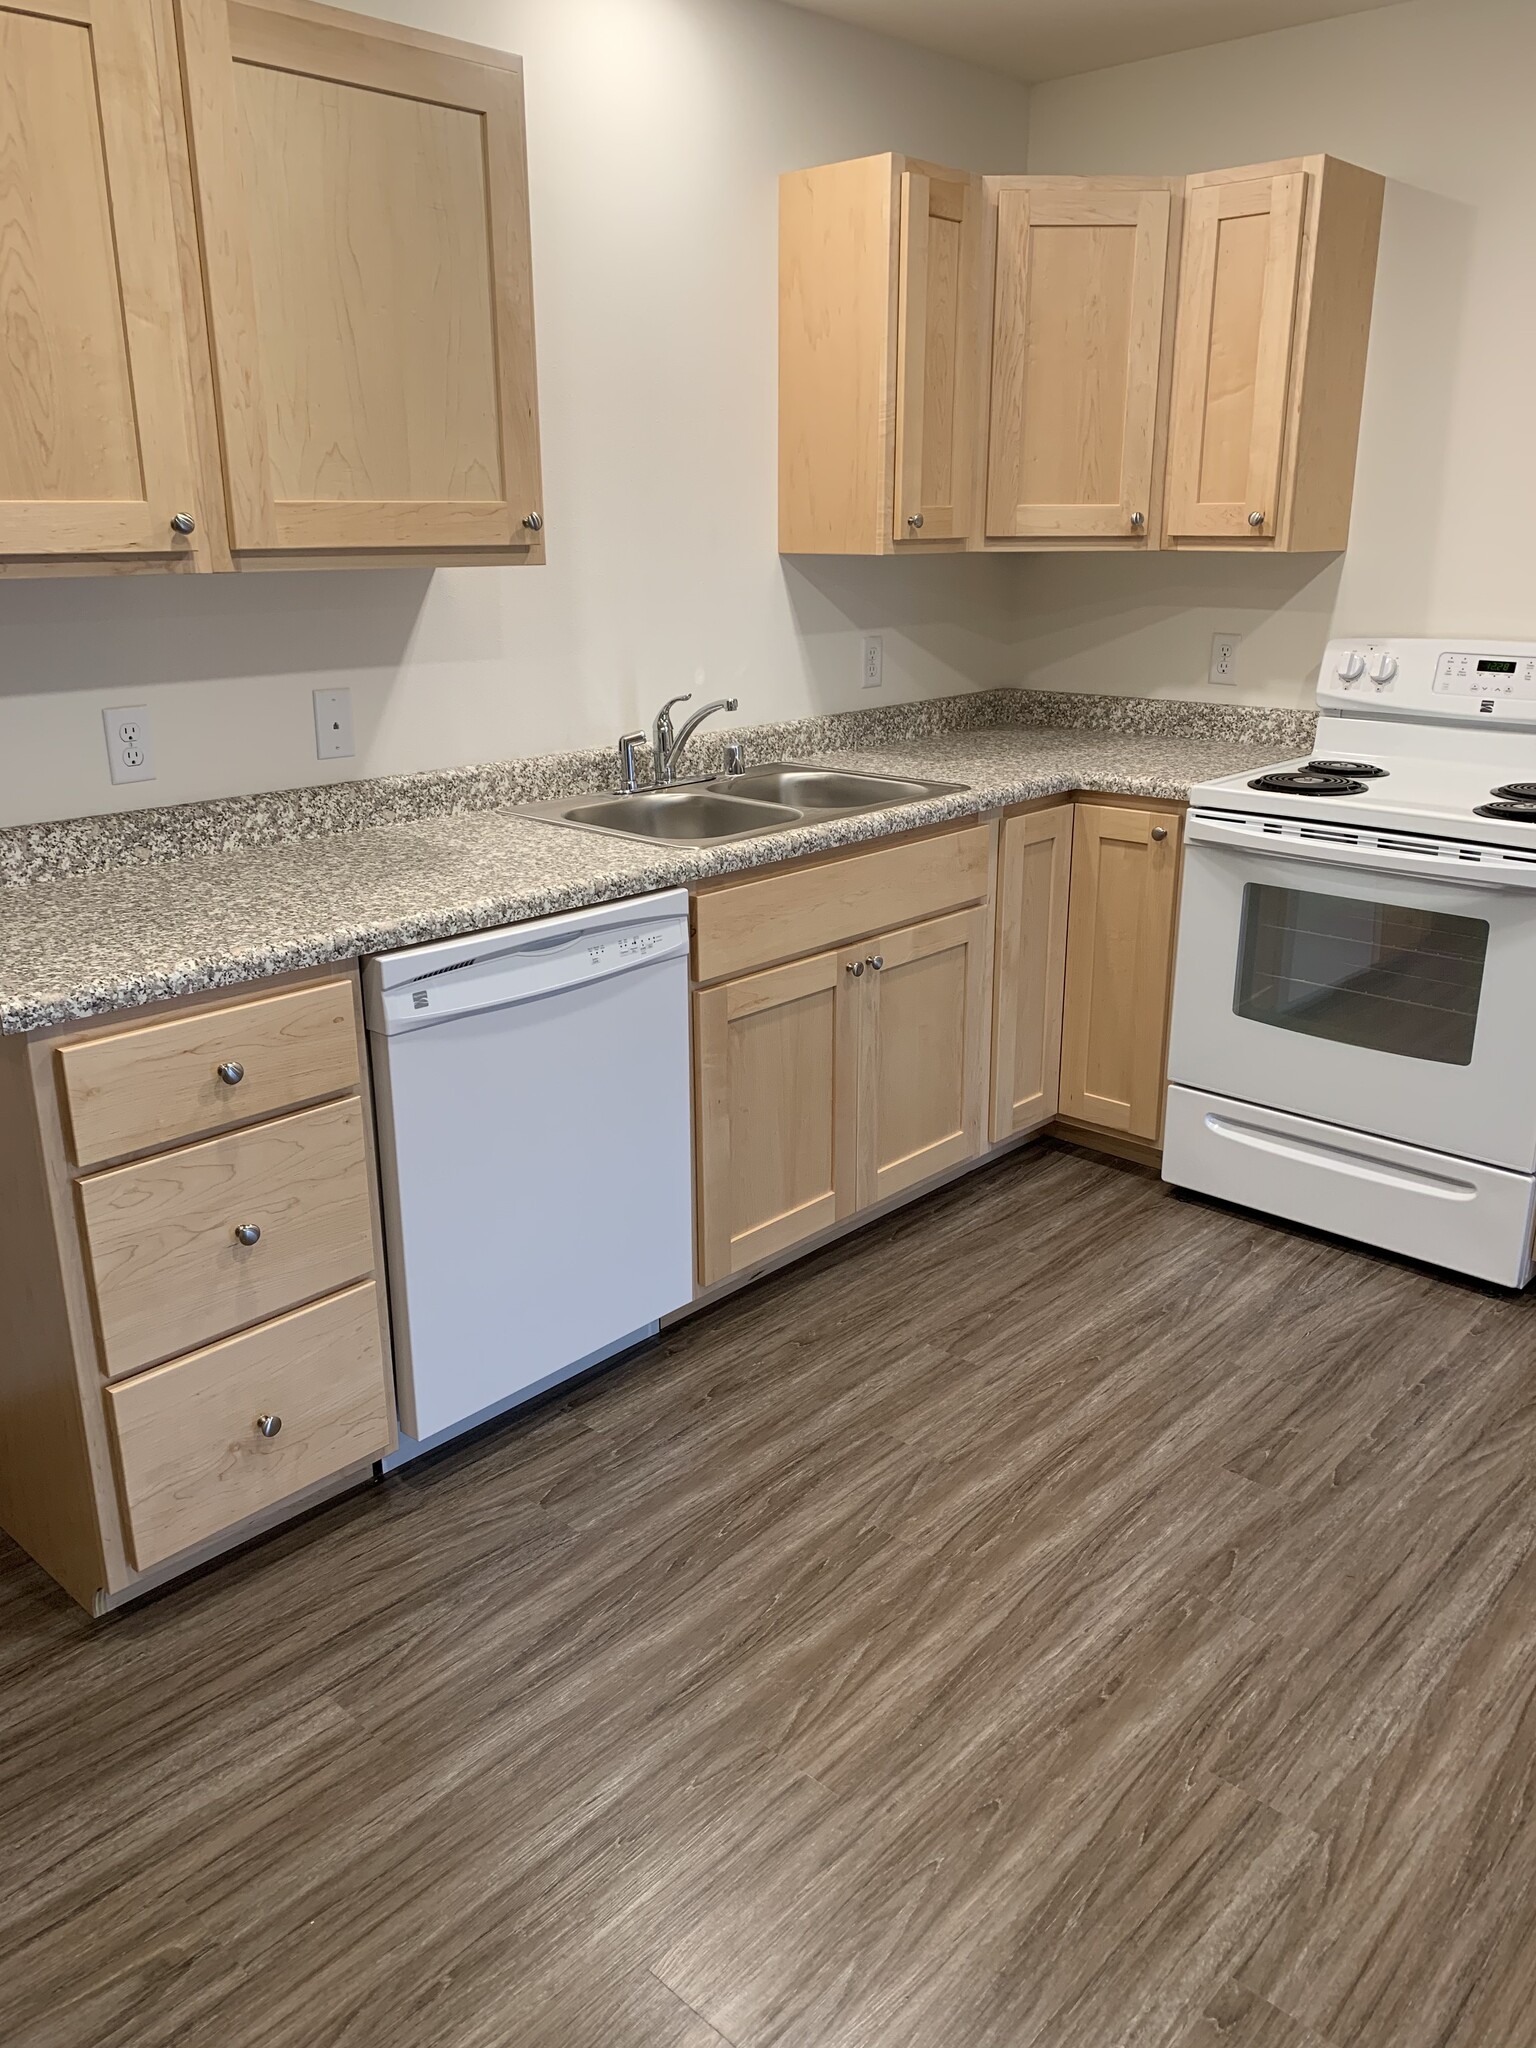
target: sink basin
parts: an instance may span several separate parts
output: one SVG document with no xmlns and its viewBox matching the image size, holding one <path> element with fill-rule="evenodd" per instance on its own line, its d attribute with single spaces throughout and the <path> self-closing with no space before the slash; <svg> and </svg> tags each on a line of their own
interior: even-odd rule
<svg viewBox="0 0 1536 2048">
<path fill-rule="evenodd" d="M 713 787 L 736 796 L 792 805 L 805 812 L 853 812 L 918 801 L 931 796 L 957 793 L 964 785 L 880 776 L 868 773 L 779 764 L 716 780 Z"/>
<path fill-rule="evenodd" d="M 648 841 L 703 846 L 765 834 L 963 791 L 966 785 L 885 776 L 779 762 L 731 776 L 632 793 L 563 798 L 519 807 L 522 815 L 553 824 Z"/>
<path fill-rule="evenodd" d="M 665 789 L 568 803 L 558 811 L 559 821 L 587 828 L 654 840 L 689 843 L 714 842 L 785 828 L 801 822 L 799 812 L 782 804 L 697 789 Z"/>
</svg>

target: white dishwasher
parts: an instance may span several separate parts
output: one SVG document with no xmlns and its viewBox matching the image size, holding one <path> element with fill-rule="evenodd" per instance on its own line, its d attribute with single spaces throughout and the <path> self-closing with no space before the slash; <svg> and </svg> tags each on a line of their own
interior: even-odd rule
<svg viewBox="0 0 1536 2048">
<path fill-rule="evenodd" d="M 376 1086 L 395 1355 L 405 1458 L 484 1419 L 639 1338 L 691 1297 L 693 1247 L 687 893 L 676 891 L 370 958 L 363 979 Z"/>
</svg>

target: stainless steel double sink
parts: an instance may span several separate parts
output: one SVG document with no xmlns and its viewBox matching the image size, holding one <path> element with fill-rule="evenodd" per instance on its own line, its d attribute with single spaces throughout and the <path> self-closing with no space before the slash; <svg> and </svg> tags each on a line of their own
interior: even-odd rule
<svg viewBox="0 0 1536 2048">
<path fill-rule="evenodd" d="M 694 783 L 626 794 L 569 798 L 520 807 L 521 814 L 547 822 L 626 838 L 708 846 L 966 791 L 968 785 L 884 776 L 788 763 L 765 766 Z"/>
</svg>

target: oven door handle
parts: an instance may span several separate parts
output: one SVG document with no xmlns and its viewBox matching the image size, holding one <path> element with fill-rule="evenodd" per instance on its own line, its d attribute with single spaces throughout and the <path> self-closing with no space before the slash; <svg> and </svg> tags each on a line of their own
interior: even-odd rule
<svg viewBox="0 0 1536 2048">
<path fill-rule="evenodd" d="M 1303 837 L 1293 825 L 1278 832 L 1271 829 L 1273 822 L 1192 808 L 1187 817 L 1186 844 L 1253 853 L 1370 872 L 1399 874 L 1428 882 L 1510 892 L 1536 892 L 1536 860 L 1527 861 L 1488 846 L 1463 847 L 1461 842 L 1433 842 L 1436 850 L 1419 853 L 1407 848 L 1389 848 L 1373 842 L 1354 842 L 1342 835 L 1336 839 Z"/>
</svg>

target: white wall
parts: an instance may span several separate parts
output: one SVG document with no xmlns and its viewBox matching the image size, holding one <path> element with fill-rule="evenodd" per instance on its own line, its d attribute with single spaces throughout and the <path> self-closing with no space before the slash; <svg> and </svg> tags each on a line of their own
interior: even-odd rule
<svg viewBox="0 0 1536 2048">
<path fill-rule="evenodd" d="M 382 0 L 372 11 L 521 52 L 526 62 L 549 567 L 0 584 L 0 824 L 609 742 L 679 688 L 741 696 L 743 718 L 765 719 L 878 701 L 859 690 L 859 636 L 886 634 L 886 702 L 1013 680 L 1019 579 L 1007 561 L 782 564 L 776 552 L 776 179 L 784 168 L 893 148 L 982 168 L 1024 168 L 1028 96 L 1024 86 L 765 0 Z M 114 791 L 107 778 L 99 708 L 124 701 L 150 705 L 160 763 L 156 783 Z M 321 769 L 314 757 L 311 688 L 350 685 L 359 744 L 356 762 Z"/>
<path fill-rule="evenodd" d="M 1172 557 L 1029 563 L 1024 665 L 1028 681 L 1053 687 L 1304 704 L 1330 632 L 1536 636 L 1536 18 L 1533 0 L 1411 0 L 1409 4 L 1038 87 L 1031 103 L 1031 170 L 1181 171 L 1327 151 L 1385 172 L 1389 188 L 1351 546 L 1343 560 Z M 1245 632 L 1235 690 L 1207 684 L 1211 634 L 1228 628 Z"/>
</svg>

